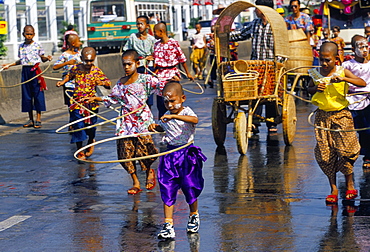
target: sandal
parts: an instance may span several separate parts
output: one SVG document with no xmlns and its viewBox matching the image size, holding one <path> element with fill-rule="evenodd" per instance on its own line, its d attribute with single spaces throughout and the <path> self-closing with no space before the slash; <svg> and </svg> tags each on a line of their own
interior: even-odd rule
<svg viewBox="0 0 370 252">
<path fill-rule="evenodd" d="M 358 195 L 358 191 L 355 189 L 353 190 L 347 190 L 346 193 L 346 198 L 345 196 L 346 200 L 348 200 L 355 199 Z M 351 195 L 353 196 L 348 196 Z"/>
<path fill-rule="evenodd" d="M 90 146 L 92 147 L 87 148 L 87 150 L 85 154 L 86 157 L 89 157 L 93 154 L 94 150 L 94 146 Z M 93 143 L 95 143 L 95 139 L 94 138 Z"/>
<path fill-rule="evenodd" d="M 365 169 L 370 169 L 370 160 L 367 159 L 363 161 L 363 165 L 362 168 Z"/>
<path fill-rule="evenodd" d="M 277 132 L 278 130 L 276 126 L 271 126 L 268 130 L 268 132 L 273 133 L 273 132 Z"/>
<path fill-rule="evenodd" d="M 338 202 L 338 196 L 336 195 L 328 195 L 326 198 L 326 203 L 329 204 L 337 204 Z"/>
<path fill-rule="evenodd" d="M 154 188 L 156 184 L 156 180 L 155 173 L 154 169 L 150 169 L 149 173 L 152 173 L 153 174 L 153 178 L 150 180 L 147 179 L 146 185 L 146 189 L 149 190 L 155 189 Z"/>
<path fill-rule="evenodd" d="M 22 126 L 25 128 L 30 127 L 34 127 L 34 123 L 33 120 L 30 120 L 26 122 L 27 123 Z"/>
<path fill-rule="evenodd" d="M 86 158 L 85 153 L 81 151 L 81 153 L 80 151 L 77 155 L 77 158 L 79 162 L 84 162 L 82 161 L 86 160 Z"/>
<path fill-rule="evenodd" d="M 40 121 L 35 121 L 34 128 L 41 128 L 42 126 Z"/>
<path fill-rule="evenodd" d="M 141 192 L 143 190 L 137 187 L 133 187 L 131 188 L 127 191 L 128 194 L 135 195 Z"/>
</svg>

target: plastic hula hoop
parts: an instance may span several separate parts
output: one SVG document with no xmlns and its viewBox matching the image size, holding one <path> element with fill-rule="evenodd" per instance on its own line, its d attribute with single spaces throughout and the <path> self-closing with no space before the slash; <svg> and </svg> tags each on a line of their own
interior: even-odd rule
<svg viewBox="0 0 370 252">
<path fill-rule="evenodd" d="M 92 111 L 88 109 L 80 103 L 78 102 L 66 92 L 66 95 L 76 103 L 80 106 L 86 110 L 91 113 L 91 115 L 87 117 L 82 118 L 62 126 L 56 130 L 56 133 L 60 134 L 64 134 L 76 132 L 92 128 L 94 127 L 103 125 L 109 122 L 114 125 L 117 123 L 113 122 L 113 121 L 117 120 L 134 113 L 143 108 L 147 105 L 145 104 L 144 104 L 140 107 L 130 112 L 114 118 L 112 119 L 107 119 Z M 97 116 L 105 121 L 98 123 L 94 125 L 90 125 L 83 128 L 73 130 L 65 132 L 59 132 L 63 129 L 81 121 L 82 121 L 95 116 Z M 117 112 L 120 112 L 115 109 L 113 109 Z"/>
<path fill-rule="evenodd" d="M 327 131 L 336 132 L 347 132 L 360 131 L 369 130 L 370 128 L 370 127 L 365 128 L 351 129 L 346 130 L 340 129 L 332 129 L 319 126 L 315 125 L 314 124 L 312 121 L 312 117 L 315 113 L 317 111 L 314 111 L 310 113 L 308 117 L 308 123 L 315 128 Z"/>
<path fill-rule="evenodd" d="M 130 135 L 122 136 L 118 136 L 104 139 L 90 144 L 85 146 L 78 150 L 74 153 L 74 158 L 80 161 L 90 163 L 98 163 L 102 164 L 109 163 L 114 163 L 131 162 L 145 159 L 154 158 L 169 154 L 179 150 L 185 148 L 194 142 L 195 141 L 192 141 L 186 144 L 172 150 L 164 152 L 146 156 L 132 158 L 128 159 L 114 160 L 103 161 L 87 160 L 80 159 L 77 157 L 78 153 L 85 150 L 90 147 L 103 143 L 110 141 L 131 137 L 137 137 L 141 135 L 149 135 L 162 133 L 164 132 L 149 132 L 145 133 L 141 133 Z"/>
<path fill-rule="evenodd" d="M 183 88 L 184 91 L 195 94 L 200 95 L 204 93 L 204 89 L 203 88 L 198 82 L 194 81 L 192 82 L 195 82 L 197 85 L 201 90 L 201 92 L 197 93 L 199 92 L 194 92 L 189 90 L 185 88 Z M 150 72 L 152 75 L 157 77 L 158 75 L 156 74 L 148 68 L 145 66 L 144 66 L 148 72 Z M 179 72 L 185 75 L 187 74 L 182 71 L 180 69 Z"/>
<path fill-rule="evenodd" d="M 0 86 L 0 88 L 11 88 L 23 85 L 24 84 L 40 76 L 48 70 L 51 65 L 51 61 L 48 66 L 40 73 L 36 75 L 28 80 L 20 83 L 9 86 Z M 5 69 L 3 68 L 1 68 L 0 71 L 1 72 Z"/>
</svg>

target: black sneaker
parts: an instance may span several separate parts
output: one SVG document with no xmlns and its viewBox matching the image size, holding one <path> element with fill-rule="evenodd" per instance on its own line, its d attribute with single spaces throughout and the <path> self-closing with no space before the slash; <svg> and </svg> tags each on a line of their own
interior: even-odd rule
<svg viewBox="0 0 370 252">
<path fill-rule="evenodd" d="M 157 237 L 160 239 L 170 239 L 175 238 L 175 233 L 173 225 L 172 225 L 169 223 L 165 223 L 162 228 L 162 230 L 158 233 Z"/>
<path fill-rule="evenodd" d="M 194 233 L 198 232 L 200 224 L 200 222 L 199 215 L 197 214 L 193 214 L 195 215 L 189 216 L 189 218 L 187 226 L 187 232 Z"/>
</svg>

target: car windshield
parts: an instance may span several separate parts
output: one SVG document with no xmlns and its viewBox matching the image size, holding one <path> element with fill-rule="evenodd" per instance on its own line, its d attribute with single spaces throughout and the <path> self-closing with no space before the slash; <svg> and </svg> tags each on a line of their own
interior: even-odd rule
<svg viewBox="0 0 370 252">
<path fill-rule="evenodd" d="M 115 2 L 107 1 L 92 1 L 91 4 L 92 10 L 91 14 L 92 22 L 100 22 L 121 21 L 126 21 L 127 17 L 126 16 L 125 6 L 124 2 L 118 2 L 120 1 Z"/>
<path fill-rule="evenodd" d="M 199 23 L 200 23 L 202 27 L 211 27 L 211 20 L 206 20 L 208 21 L 199 21 Z"/>
</svg>

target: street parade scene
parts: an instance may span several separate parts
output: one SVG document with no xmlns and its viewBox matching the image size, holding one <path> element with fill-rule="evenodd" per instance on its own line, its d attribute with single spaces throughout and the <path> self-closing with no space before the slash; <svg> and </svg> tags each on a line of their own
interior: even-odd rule
<svg viewBox="0 0 370 252">
<path fill-rule="evenodd" d="M 152 1 L 104 0 L 26 1 L 4 0 L 0 5 L 0 141 L 0 237 L 1 251 L 363 251 L 370 251 L 370 3 L 365 0 L 312 1 L 288 0 L 215 1 L 210 0 Z"/>
</svg>

